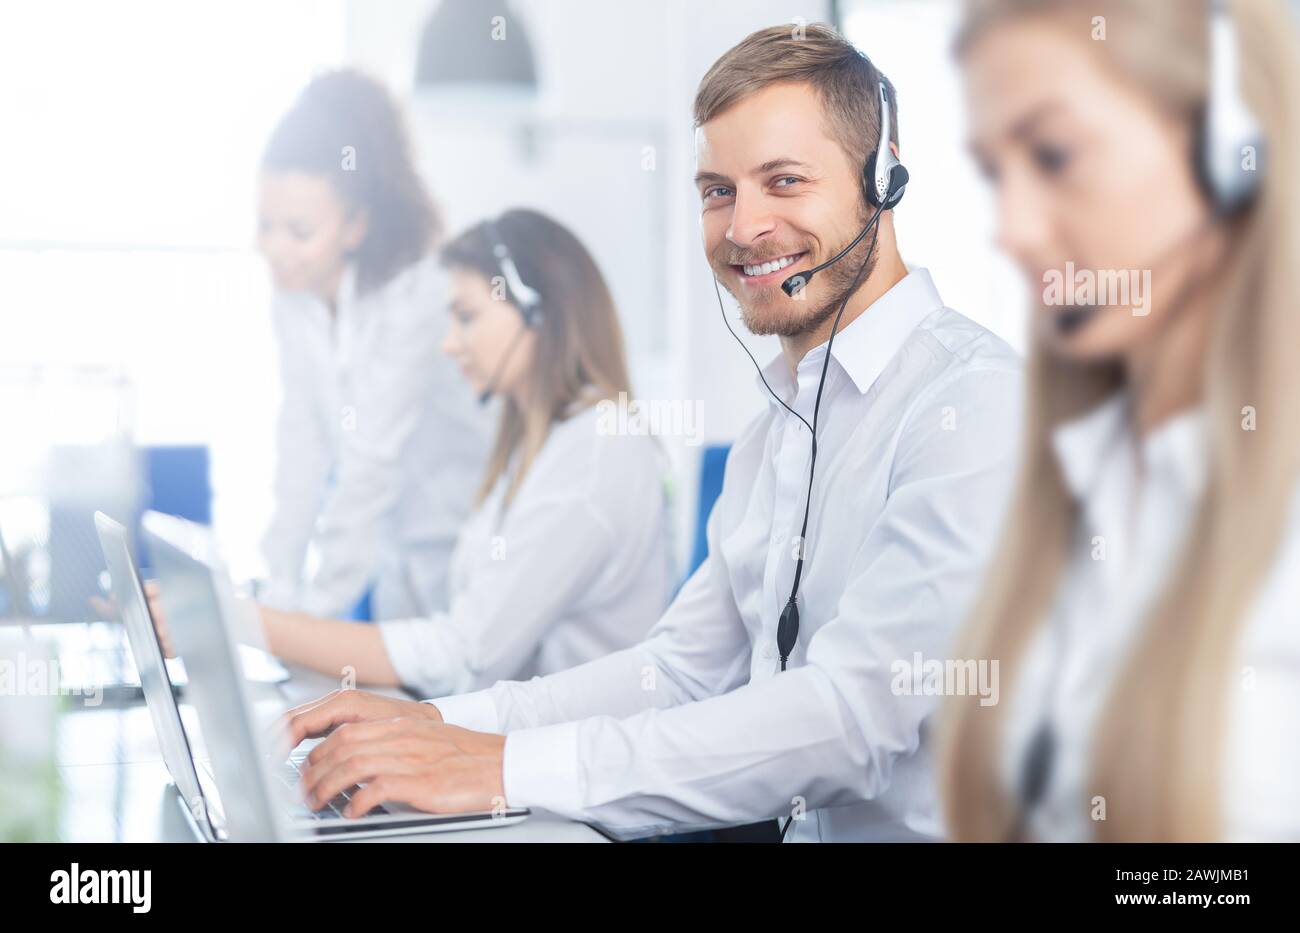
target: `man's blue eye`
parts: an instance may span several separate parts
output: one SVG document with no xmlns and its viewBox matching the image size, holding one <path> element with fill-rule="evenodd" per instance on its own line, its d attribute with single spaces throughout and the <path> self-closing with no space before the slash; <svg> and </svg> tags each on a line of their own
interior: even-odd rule
<svg viewBox="0 0 1300 933">
<path fill-rule="evenodd" d="M 777 185 L 782 185 L 783 181 L 784 182 L 798 183 L 799 179 L 793 176 L 783 176 L 775 180 Z"/>
<path fill-rule="evenodd" d="M 706 198 L 716 196 L 725 197 L 730 196 L 731 189 L 721 186 L 715 186 L 706 190 L 705 195 Z"/>
</svg>

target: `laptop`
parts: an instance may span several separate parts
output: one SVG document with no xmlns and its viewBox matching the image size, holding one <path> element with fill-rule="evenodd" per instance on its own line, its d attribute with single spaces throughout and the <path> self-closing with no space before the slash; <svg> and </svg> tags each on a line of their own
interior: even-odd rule
<svg viewBox="0 0 1300 933">
<path fill-rule="evenodd" d="M 145 541 L 160 580 L 162 600 L 173 636 L 188 671 L 187 695 L 192 699 L 211 756 L 197 757 L 171 686 L 125 528 L 99 512 L 94 517 L 110 576 L 166 765 L 175 781 L 187 820 L 200 838 L 209 841 L 330 841 L 512 825 L 527 817 L 528 809 L 443 815 L 430 814 L 391 802 L 355 820 L 341 816 L 349 791 L 320 811 L 311 811 L 302 801 L 297 787 L 302 758 L 286 757 L 272 749 L 273 727 L 283 710 L 283 698 L 273 687 L 244 677 L 234 624 L 233 595 L 227 576 L 216 560 L 208 531 L 201 526 L 157 513 L 145 514 Z"/>
</svg>

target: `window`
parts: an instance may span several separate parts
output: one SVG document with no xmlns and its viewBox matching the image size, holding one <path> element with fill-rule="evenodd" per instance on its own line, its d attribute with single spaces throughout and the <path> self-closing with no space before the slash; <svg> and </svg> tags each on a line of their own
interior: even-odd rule
<svg viewBox="0 0 1300 933">
<path fill-rule="evenodd" d="M 0 113 L 5 114 L 4 170 L 0 174 L 0 364 L 11 378 L 25 368 L 57 382 L 59 373 L 109 372 L 120 376 L 130 399 L 128 428 L 139 444 L 204 443 L 212 450 L 215 519 L 236 577 L 260 571 L 257 543 L 270 506 L 271 440 L 277 391 L 266 276 L 253 248 L 256 164 L 270 127 L 314 72 L 342 62 L 345 11 L 342 0 L 226 0 L 214 3 L 53 1 L 6 4 L 0 16 Z M 76 405 L 52 406 L 42 434 L 55 438 L 76 433 Z"/>
</svg>

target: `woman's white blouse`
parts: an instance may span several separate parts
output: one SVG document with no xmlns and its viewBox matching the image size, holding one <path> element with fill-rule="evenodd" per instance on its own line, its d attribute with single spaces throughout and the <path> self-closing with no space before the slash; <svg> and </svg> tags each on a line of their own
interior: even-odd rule
<svg viewBox="0 0 1300 933">
<path fill-rule="evenodd" d="M 1030 835 L 1043 840 L 1086 840 L 1094 836 L 1094 821 L 1105 813 L 1090 786 L 1094 734 L 1099 715 L 1157 597 L 1173 569 L 1206 481 L 1204 414 L 1196 409 L 1171 418 L 1137 443 L 1131 425 L 1127 396 L 1120 394 L 1056 432 L 1052 440 L 1068 487 L 1079 507 L 1071 556 L 1049 621 L 1031 641 L 1018 681 L 1002 694 L 1010 704 L 1002 765 L 1008 792 L 1019 786 L 1029 742 L 1046 713 L 1055 730 L 1056 752 L 1045 797 L 1029 818 Z M 1224 700 L 1230 711 L 1222 784 L 1225 837 L 1230 840 L 1300 839 L 1300 511 L 1295 503 L 1279 503 L 1292 517 L 1275 560 L 1249 612 Z"/>
<path fill-rule="evenodd" d="M 651 437 L 605 433 L 595 405 L 555 425 L 503 515 L 504 477 L 463 527 L 452 558 L 450 608 L 429 617 L 380 623 L 386 650 L 403 683 L 427 696 L 473 691 L 504 679 L 521 679 L 566 669 L 637 643 L 665 609 L 672 585 L 670 530 L 665 489 L 665 464 L 658 445 Z"/>
<path fill-rule="evenodd" d="M 376 618 L 405 617 L 446 606 L 448 562 L 459 528 L 470 512 L 474 490 L 483 469 L 494 419 L 476 405 L 472 392 L 441 348 L 447 325 L 443 274 L 432 256 L 411 265 L 379 289 L 358 296 L 352 267 L 343 275 L 334 316 L 320 299 L 301 293 L 277 294 L 273 312 L 280 353 L 282 396 L 278 422 L 274 514 L 263 542 L 271 582 L 264 603 L 329 616 L 343 615 L 373 586 L 372 610 Z"/>
</svg>

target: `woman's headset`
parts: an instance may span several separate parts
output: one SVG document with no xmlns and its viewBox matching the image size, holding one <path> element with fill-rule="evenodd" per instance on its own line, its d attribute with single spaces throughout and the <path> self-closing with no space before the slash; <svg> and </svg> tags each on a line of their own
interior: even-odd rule
<svg viewBox="0 0 1300 933">
<path fill-rule="evenodd" d="M 496 392 L 499 381 L 524 334 L 536 327 L 542 315 L 542 302 L 540 294 L 522 280 L 509 249 L 494 220 L 484 221 L 483 229 L 511 302 L 519 310 L 523 324 L 502 355 L 491 378 L 479 397 L 479 405 L 484 405 Z"/>
<path fill-rule="evenodd" d="M 1208 0 L 1209 81 L 1205 111 L 1203 115 L 1194 158 L 1197 176 L 1208 198 L 1221 216 L 1236 213 L 1251 202 L 1259 187 L 1260 166 L 1258 160 L 1263 155 L 1264 141 L 1258 124 L 1239 91 L 1239 49 L 1228 0 Z M 1256 154 L 1256 164 L 1249 168 L 1242 164 L 1247 150 Z"/>
<path fill-rule="evenodd" d="M 485 221 L 484 228 L 489 244 L 513 304 L 518 308 L 528 328 L 535 326 L 541 310 L 541 298 L 538 292 L 523 282 L 509 250 L 499 231 L 496 220 Z"/>
</svg>

